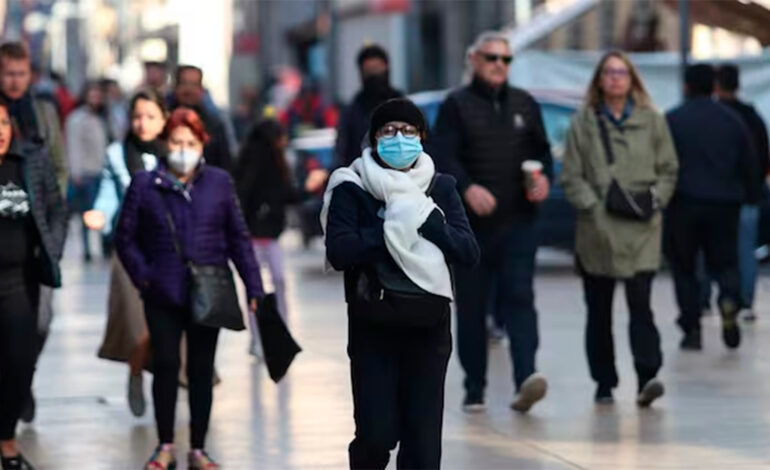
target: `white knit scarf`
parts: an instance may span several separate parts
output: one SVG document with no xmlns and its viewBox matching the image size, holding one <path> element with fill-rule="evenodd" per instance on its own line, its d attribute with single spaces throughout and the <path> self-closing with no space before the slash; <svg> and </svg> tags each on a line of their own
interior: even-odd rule
<svg viewBox="0 0 770 470">
<path fill-rule="evenodd" d="M 371 149 L 365 149 L 361 158 L 356 159 L 349 167 L 339 168 L 331 176 L 324 197 L 321 219 L 322 228 L 326 234 L 328 212 L 333 190 L 342 183 L 351 182 L 357 185 L 385 204 L 384 219 L 384 238 L 388 251 L 396 263 L 412 282 L 427 292 L 453 299 L 450 273 L 443 254 L 437 246 L 420 235 L 418 230 L 437 206 L 426 193 L 435 174 L 435 166 L 429 154 L 422 153 L 411 170 L 404 172 L 381 167 L 371 155 Z"/>
</svg>

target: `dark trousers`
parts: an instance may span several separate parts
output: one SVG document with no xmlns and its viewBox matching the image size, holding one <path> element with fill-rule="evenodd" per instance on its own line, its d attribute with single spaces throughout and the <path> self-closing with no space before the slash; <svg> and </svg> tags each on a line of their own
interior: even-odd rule
<svg viewBox="0 0 770 470">
<path fill-rule="evenodd" d="M 608 277 L 596 276 L 583 272 L 584 292 L 588 313 L 585 335 L 585 344 L 591 375 L 598 385 L 613 388 L 617 386 L 619 381 L 615 363 L 615 357 L 612 327 L 612 311 L 616 279 Z M 662 365 L 662 356 L 659 334 L 654 322 L 650 302 L 654 273 L 639 273 L 633 278 L 624 280 L 626 297 L 630 316 L 629 330 L 630 342 L 640 390 L 651 379 L 655 377 Z"/>
<path fill-rule="evenodd" d="M 77 186 L 72 182 L 71 199 L 70 203 L 76 213 L 82 216 L 83 213 L 92 209 L 98 194 L 101 179 L 101 175 L 92 175 L 84 176 Z M 90 258 L 91 254 L 89 239 L 89 234 L 90 230 L 81 220 L 82 228 L 83 255 Z"/>
<path fill-rule="evenodd" d="M 349 335 L 348 354 L 350 358 L 352 390 L 354 403 L 355 437 L 349 447 L 350 469 L 384 469 L 388 464 L 391 451 L 399 444 L 397 469 L 435 469 L 440 467 L 445 378 L 451 350 L 450 307 L 446 305 L 442 321 L 436 326 L 428 328 L 404 327 L 384 327 L 367 321 L 365 312 L 349 308 Z"/>
<path fill-rule="evenodd" d="M 174 443 L 174 430 L 180 363 L 180 344 L 182 333 L 186 332 L 187 344 L 187 369 L 189 402 L 191 421 L 191 445 L 193 449 L 203 449 L 208 428 L 212 403 L 212 385 L 215 355 L 219 329 L 197 325 L 192 322 L 189 309 L 171 309 L 145 304 L 145 314 L 149 331 L 152 350 L 153 383 L 152 387 L 156 422 L 160 443 L 165 444 Z"/>
<path fill-rule="evenodd" d="M 517 391 L 528 377 L 535 372 L 535 357 L 539 342 L 533 283 L 537 245 L 534 223 L 526 221 L 510 223 L 497 229 L 476 229 L 475 233 L 481 250 L 481 263 L 473 269 L 458 268 L 455 272 L 455 282 L 457 317 L 457 339 L 459 358 L 466 375 L 465 388 L 469 393 L 482 394 L 486 385 L 487 359 L 487 338 L 486 317 L 490 304 L 499 311 L 496 316 L 502 317 L 508 333 L 514 373 L 514 380 Z M 494 291 L 496 298 L 490 302 L 490 295 Z"/>
<path fill-rule="evenodd" d="M 699 252 L 703 252 L 707 272 L 713 276 L 719 287 L 719 309 L 731 313 L 740 306 L 740 277 L 738 267 L 738 228 L 740 209 L 738 204 L 720 204 L 675 200 L 667 210 L 665 245 L 666 254 L 671 266 L 674 279 L 676 296 L 680 311 L 679 324 L 685 333 L 700 329 L 701 303 L 701 291 L 696 269 Z"/>
<path fill-rule="evenodd" d="M 23 407 L 28 397 L 33 378 L 37 354 L 36 325 L 36 315 L 33 307 L 35 303 L 30 297 L 30 290 L 21 281 L 18 287 L 0 294 L 0 441 L 14 439 L 16 427 Z"/>
</svg>

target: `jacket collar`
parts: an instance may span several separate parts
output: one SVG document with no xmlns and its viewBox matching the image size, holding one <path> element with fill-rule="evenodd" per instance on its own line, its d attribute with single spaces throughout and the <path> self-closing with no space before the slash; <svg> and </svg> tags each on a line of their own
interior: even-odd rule
<svg viewBox="0 0 770 470">
<path fill-rule="evenodd" d="M 490 86 L 478 77 L 474 76 L 470 86 L 473 91 L 485 98 L 491 101 L 501 100 L 507 97 L 508 86 L 505 84 L 501 87 L 497 89 Z"/>
<path fill-rule="evenodd" d="M 40 151 L 43 148 L 41 143 L 31 140 L 24 139 L 19 137 L 14 137 L 8 150 L 8 154 L 16 157 L 22 160 L 26 160 L 30 155 Z"/>
<path fill-rule="evenodd" d="M 607 105 L 606 102 L 602 102 L 601 106 L 601 110 L 605 117 L 612 123 L 617 126 L 622 126 L 632 115 L 635 109 L 635 105 L 633 99 L 629 97 L 626 101 L 623 111 L 619 119 L 615 117 Z"/>
<path fill-rule="evenodd" d="M 167 164 L 163 161 L 159 161 L 157 168 L 151 172 L 155 186 L 168 191 L 181 191 L 189 200 L 189 193 L 195 185 L 203 176 L 206 166 L 205 160 L 202 160 L 198 168 L 190 181 L 185 184 L 181 182 L 172 174 L 168 170 Z"/>
</svg>

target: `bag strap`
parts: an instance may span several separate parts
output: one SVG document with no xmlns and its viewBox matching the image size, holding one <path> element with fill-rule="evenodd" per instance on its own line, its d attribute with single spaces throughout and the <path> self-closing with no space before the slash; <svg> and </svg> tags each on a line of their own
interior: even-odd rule
<svg viewBox="0 0 770 470">
<path fill-rule="evenodd" d="M 428 196 L 430 196 L 435 186 L 436 182 L 438 178 L 438 173 L 434 174 L 425 193 Z"/>
<path fill-rule="evenodd" d="M 605 152 L 606 157 L 608 165 L 612 165 L 615 160 L 614 156 L 610 142 L 608 130 L 600 111 L 598 107 L 595 110 L 595 114 L 600 131 L 600 135 Z"/>
<path fill-rule="evenodd" d="M 191 263 L 184 254 L 182 250 L 180 241 L 176 226 L 168 206 L 168 202 L 165 195 L 161 194 L 161 199 L 163 203 L 166 221 L 168 226 L 171 233 L 172 242 L 174 246 L 174 248 L 182 262 L 190 268 Z"/>
</svg>

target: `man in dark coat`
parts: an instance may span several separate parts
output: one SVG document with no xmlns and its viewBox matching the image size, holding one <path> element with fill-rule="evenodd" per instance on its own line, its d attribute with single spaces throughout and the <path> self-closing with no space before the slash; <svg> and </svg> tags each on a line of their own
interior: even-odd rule
<svg viewBox="0 0 770 470">
<path fill-rule="evenodd" d="M 369 123 L 372 111 L 379 105 L 390 99 L 403 96 L 402 92 L 393 88 L 390 83 L 389 68 L 389 59 L 386 51 L 378 45 L 371 45 L 363 48 L 358 54 L 357 62 L 362 84 L 362 88 L 355 96 L 353 100 L 343 113 L 337 128 L 337 138 L 335 148 L 338 166 L 346 166 L 361 155 L 362 145 L 363 140 L 369 128 Z"/>
<path fill-rule="evenodd" d="M 737 113 L 712 99 L 715 76 L 714 68 L 704 63 L 688 67 L 685 76 L 686 102 L 666 115 L 680 162 L 676 193 L 666 212 L 665 252 L 671 265 L 680 312 L 679 324 L 684 334 L 680 347 L 687 350 L 698 350 L 702 348 L 700 323 L 701 309 L 696 267 L 697 254 L 703 250 L 708 272 L 716 278 L 720 288 L 718 305 L 722 318 L 722 337 L 728 348 L 738 348 L 741 339 L 736 317 L 740 308 L 740 278 L 738 268 L 738 229 L 741 205 L 759 199 L 759 164 L 749 131 Z"/>
<path fill-rule="evenodd" d="M 770 152 L 767 129 L 763 120 L 753 106 L 737 98 L 737 93 L 739 86 L 739 70 L 734 64 L 721 65 L 717 71 L 716 92 L 720 102 L 739 114 L 749 131 L 757 152 L 759 171 L 756 176 L 757 191 L 755 195 L 760 195 L 764 191 L 766 178 L 770 170 Z M 741 282 L 741 307 L 746 310 L 746 320 L 756 320 L 756 315 L 753 307 L 758 265 L 754 252 L 758 241 L 759 233 L 759 201 L 748 201 L 741 209 L 739 228 L 739 267 Z"/>
<path fill-rule="evenodd" d="M 470 412 L 483 410 L 487 367 L 487 339 L 486 316 L 491 303 L 504 318 L 510 341 L 516 396 L 511 406 L 515 411 L 526 412 L 546 394 L 547 382 L 536 370 L 535 357 L 538 346 L 538 333 L 533 286 L 537 245 L 535 225 L 538 204 L 549 195 L 549 179 L 552 175 L 552 157 L 539 106 L 528 92 L 508 86 L 507 82 L 512 53 L 506 36 L 495 33 L 483 33 L 470 49 L 468 59 L 473 69 L 473 82 L 449 94 L 441 107 L 427 152 L 436 159 L 440 171 L 453 175 L 466 205 L 470 222 L 481 248 L 481 263 L 474 269 L 457 269 L 455 274 L 458 350 L 461 363 L 466 375 L 464 410 Z M 522 165 L 527 160 L 537 160 L 543 170 L 532 177 L 531 186 L 526 187 Z"/>
<path fill-rule="evenodd" d="M 223 121 L 204 104 L 205 91 L 203 87 L 203 72 L 200 68 L 190 65 L 180 65 L 177 69 L 174 93 L 170 101 L 169 109 L 173 110 L 179 107 L 186 107 L 195 110 L 203 120 L 210 139 L 204 149 L 204 154 L 207 164 L 227 170 L 231 169 L 232 159 L 228 135 Z"/>
</svg>

